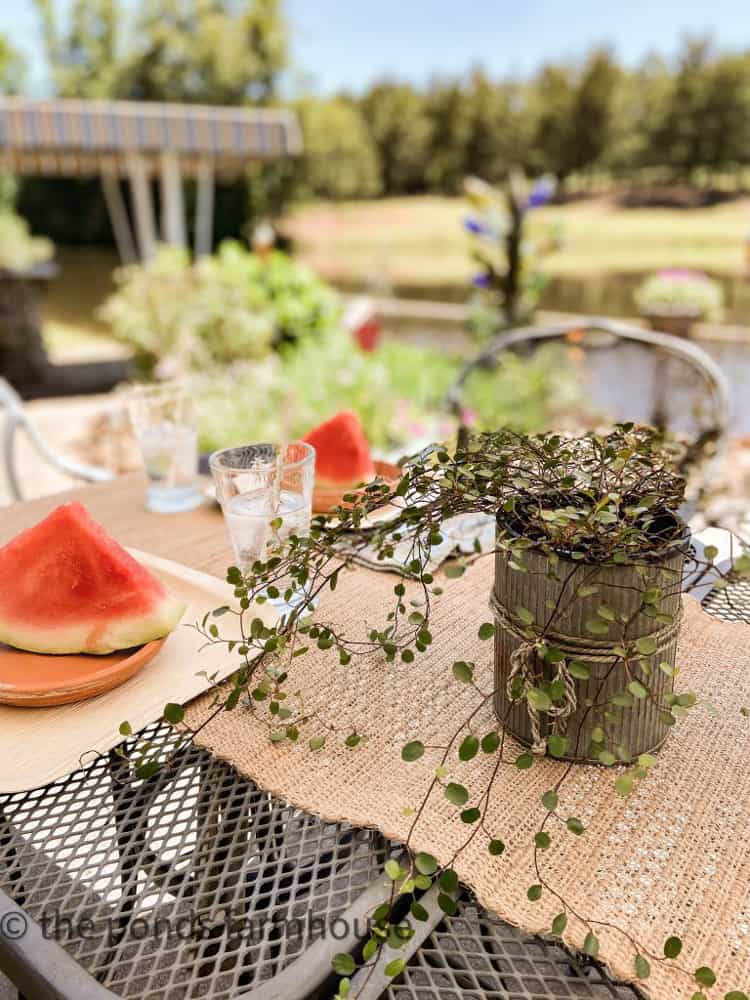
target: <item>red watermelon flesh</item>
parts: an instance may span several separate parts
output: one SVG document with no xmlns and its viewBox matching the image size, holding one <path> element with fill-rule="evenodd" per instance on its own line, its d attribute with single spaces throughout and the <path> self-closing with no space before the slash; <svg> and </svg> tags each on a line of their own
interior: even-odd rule
<svg viewBox="0 0 750 1000">
<path fill-rule="evenodd" d="M 354 412 L 342 411 L 307 434 L 304 440 L 316 449 L 316 479 L 319 484 L 357 485 L 371 481 L 376 474 L 369 446 L 359 419 Z"/>
<path fill-rule="evenodd" d="M 85 653 L 104 654 L 138 645 L 165 636 L 177 626 L 185 607 L 168 593 L 164 585 L 108 535 L 79 502 L 63 504 L 35 526 L 22 532 L 0 550 L 0 641 L 23 650 L 54 654 Z"/>
</svg>

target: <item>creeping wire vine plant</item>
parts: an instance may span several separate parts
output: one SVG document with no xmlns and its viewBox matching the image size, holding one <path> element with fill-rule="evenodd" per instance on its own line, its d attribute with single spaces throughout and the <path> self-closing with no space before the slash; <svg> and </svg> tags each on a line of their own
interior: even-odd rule
<svg viewBox="0 0 750 1000">
<path fill-rule="evenodd" d="M 456 913 L 459 883 L 453 864 L 469 843 L 481 837 L 490 856 L 502 856 L 508 831 L 492 829 L 487 814 L 494 781 L 502 769 L 529 770 L 537 759 L 532 751 L 515 752 L 507 738 L 509 713 L 517 705 L 553 717 L 567 698 L 559 664 L 576 680 L 590 680 L 590 666 L 554 646 L 555 625 L 573 602 L 596 594 L 598 573 L 626 566 L 634 571 L 626 585 L 638 614 L 653 619 L 655 630 L 676 627 L 669 599 L 712 572 L 722 588 L 737 574 L 750 574 L 750 556 L 743 546 L 728 573 L 712 565 L 717 551 L 706 547 L 704 559 L 688 552 L 682 573 L 666 567 L 670 556 L 687 548 L 684 527 L 676 515 L 685 489 L 658 432 L 624 423 L 605 436 L 592 433 L 572 440 L 553 433 L 528 437 L 509 431 L 477 435 L 455 451 L 437 444 L 402 463 L 402 477 L 394 487 L 378 481 L 346 497 L 344 505 L 328 516 L 314 518 L 308 535 L 278 540 L 279 519 L 272 523 L 278 541 L 244 574 L 235 566 L 226 573 L 239 607 L 220 607 L 195 625 L 205 643 L 224 644 L 239 664 L 227 685 L 216 686 L 213 709 L 188 739 L 223 711 L 246 710 L 267 727 L 271 742 L 306 742 L 313 754 L 330 741 L 342 741 L 353 750 L 366 735 L 366 727 L 344 731 L 288 687 L 288 664 L 314 647 L 331 653 L 345 667 L 361 656 L 380 654 L 386 667 L 397 659 L 419 671 L 418 658 L 432 646 L 431 613 L 444 581 L 461 575 L 469 562 L 502 551 L 513 573 L 530 574 L 530 550 L 545 557 L 544 576 L 559 584 L 558 596 L 542 617 L 516 606 L 513 616 L 533 654 L 530 671 L 510 685 L 508 710 L 487 733 L 475 732 L 475 719 L 498 692 L 477 681 L 475 663 L 458 660 L 451 665 L 455 682 L 471 686 L 477 698 L 468 717 L 457 720 L 443 746 L 411 739 L 400 751 L 405 767 L 428 752 L 437 755 L 437 767 L 423 800 L 413 810 L 402 857 L 387 861 L 386 873 L 392 881 L 391 898 L 371 914 L 371 933 L 362 958 L 371 975 L 385 945 L 401 948 L 428 914 L 420 899 L 433 885 L 442 911 Z M 610 651 L 596 695 L 582 704 L 578 729 L 553 728 L 545 737 L 546 754 L 562 759 L 558 778 L 542 797 L 543 817 L 533 837 L 534 883 L 527 888 L 528 900 L 555 899 L 557 912 L 548 930 L 559 937 L 572 917 L 587 930 L 583 951 L 596 958 L 602 929 L 621 934 L 632 949 L 634 979 L 646 980 L 654 964 L 668 962 L 694 983 L 696 1000 L 708 997 L 716 978 L 711 968 L 690 969 L 681 959 L 682 941 L 672 934 L 657 954 L 618 925 L 592 919 L 572 905 L 547 874 L 545 860 L 561 835 L 586 836 L 585 823 L 561 810 L 561 790 L 576 764 L 567 758 L 575 749 L 607 766 L 618 765 L 613 778 L 615 793 L 626 798 L 647 776 L 656 759 L 649 753 L 634 754 L 611 735 L 622 716 L 650 700 L 665 727 L 674 725 L 697 704 L 696 694 L 656 684 L 655 677 L 679 673 L 674 665 L 662 660 L 653 637 L 630 635 L 634 615 L 602 602 L 585 629 L 594 637 L 607 636 Z M 363 635 L 349 635 L 325 618 L 324 592 L 346 585 L 345 569 L 363 557 L 392 561 L 397 549 L 402 571 L 381 626 Z M 463 512 L 497 517 L 496 547 L 448 564 L 439 579 L 431 570 L 431 551 L 443 542 L 442 522 Z M 422 816 L 439 795 L 456 807 L 467 834 L 448 865 L 411 848 Z M 452 761 L 470 761 L 481 753 L 494 759 L 487 785 L 471 791 L 450 777 Z M 256 604 L 302 591 L 305 599 L 274 626 L 266 625 L 253 609 Z M 342 977 L 338 996 L 349 995 L 355 964 L 350 955 L 338 954 L 333 966 Z M 367 515 L 389 503 L 394 509 L 392 519 L 367 526 Z M 222 618 L 232 615 L 240 629 L 230 639 L 222 634 Z M 499 625 L 489 620 L 479 626 L 478 639 L 491 640 Z M 164 718 L 173 723 L 183 722 L 182 708 L 168 704 Z M 145 751 L 138 760 L 139 772 L 147 776 L 156 765 Z M 404 968 L 402 959 L 389 961 L 385 973 L 396 977 Z M 586 721 L 589 746 L 577 746 Z M 737 989 L 726 995 L 733 1000 L 748 999 Z"/>
</svg>

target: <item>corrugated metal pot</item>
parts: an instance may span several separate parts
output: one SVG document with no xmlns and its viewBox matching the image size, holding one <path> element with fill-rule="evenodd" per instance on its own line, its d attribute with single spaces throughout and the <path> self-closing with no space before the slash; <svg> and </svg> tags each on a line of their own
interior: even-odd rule
<svg viewBox="0 0 750 1000">
<path fill-rule="evenodd" d="M 645 587 L 659 584 L 666 592 L 659 607 L 669 615 L 680 616 L 679 582 L 686 551 L 677 549 L 666 560 L 648 566 L 645 580 L 632 565 L 601 567 L 560 557 L 556 573 L 560 581 L 548 577 L 549 562 L 544 552 L 531 548 L 524 552 L 523 561 L 529 572 L 520 572 L 509 567 L 509 553 L 501 549 L 496 552 L 494 596 L 500 606 L 512 612 L 520 606 L 531 611 L 535 622 L 548 622 L 567 575 L 572 572 L 552 628 L 554 632 L 572 638 L 583 637 L 585 643 L 597 638 L 605 643 L 616 642 L 616 630 L 610 638 L 589 635 L 584 623 L 597 617 L 597 610 L 603 603 L 619 613 L 637 614 L 628 629 L 628 638 L 632 641 L 666 627 L 640 610 Z M 577 708 L 564 723 L 569 742 L 565 760 L 600 762 L 589 750 L 593 729 L 602 724 L 601 712 L 587 711 L 587 699 L 601 703 L 626 690 L 628 681 L 622 661 L 613 666 L 614 655 L 605 662 L 587 660 L 585 655 L 574 656 L 588 665 L 591 675 L 587 680 L 575 679 Z M 671 728 L 660 718 L 660 710 L 651 698 L 635 699 L 633 707 L 616 709 L 617 720 L 606 720 L 607 748 L 625 747 L 632 757 L 659 749 Z M 511 700 L 506 689 L 511 667 L 511 656 L 524 642 L 498 620 L 495 638 L 495 711 L 499 719 L 520 742 L 530 747 L 534 741 L 526 698 Z M 677 629 L 661 649 L 647 660 L 653 668 L 647 684 L 660 702 L 673 690 L 673 678 L 659 668 L 659 663 L 676 664 Z M 536 662 L 545 680 L 553 681 L 558 667 L 539 658 Z M 551 735 L 556 721 L 543 712 L 538 714 L 542 736 Z M 596 584 L 598 592 L 590 596 L 567 599 L 583 584 Z M 661 570 L 675 571 L 680 576 L 667 584 Z"/>
</svg>

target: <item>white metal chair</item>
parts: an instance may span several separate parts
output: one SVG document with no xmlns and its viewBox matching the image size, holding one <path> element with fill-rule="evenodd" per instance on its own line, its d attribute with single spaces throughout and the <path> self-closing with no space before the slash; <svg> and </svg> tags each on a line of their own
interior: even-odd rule
<svg viewBox="0 0 750 1000">
<path fill-rule="evenodd" d="M 4 413 L 5 421 L 2 436 L 2 454 L 4 469 L 10 492 L 14 500 L 21 501 L 23 497 L 16 466 L 15 447 L 18 431 L 23 431 L 38 455 L 46 463 L 74 479 L 91 483 L 107 481 L 112 478 L 112 473 L 108 470 L 82 463 L 58 454 L 48 445 L 30 420 L 19 395 L 6 379 L 0 376 L 0 414 Z"/>
</svg>

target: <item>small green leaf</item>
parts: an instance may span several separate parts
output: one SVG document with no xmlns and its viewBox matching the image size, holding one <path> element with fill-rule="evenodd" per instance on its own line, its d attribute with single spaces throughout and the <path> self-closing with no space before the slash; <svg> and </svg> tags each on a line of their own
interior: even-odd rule
<svg viewBox="0 0 750 1000">
<path fill-rule="evenodd" d="M 641 655 L 648 656 L 653 654 L 657 648 L 656 640 L 650 636 L 643 636 L 636 640 L 636 649 Z"/>
<path fill-rule="evenodd" d="M 547 850 L 551 845 L 551 837 L 544 831 L 538 831 L 534 837 L 535 846 L 540 850 Z"/>
<path fill-rule="evenodd" d="M 611 622 L 615 621 L 615 612 L 612 608 L 605 604 L 603 604 L 598 607 L 596 612 L 599 617 L 606 621 Z"/>
<path fill-rule="evenodd" d="M 493 637 L 495 634 L 496 629 L 494 624 L 489 623 L 484 623 L 479 627 L 478 634 L 479 640 L 487 640 Z"/>
<path fill-rule="evenodd" d="M 338 975 L 345 976 L 349 976 L 353 974 L 356 968 L 354 960 L 351 955 L 344 953 L 338 953 L 332 957 L 332 965 L 334 970 Z"/>
<path fill-rule="evenodd" d="M 541 796 L 541 801 L 545 809 L 546 809 L 550 812 L 554 812 L 557 807 L 559 800 L 559 796 L 555 790 L 548 790 Z"/>
<path fill-rule="evenodd" d="M 575 817 L 569 817 L 566 822 L 567 829 L 572 833 L 578 836 L 582 835 L 585 831 L 585 827 L 579 818 Z"/>
<path fill-rule="evenodd" d="M 406 762 L 412 762 L 417 760 L 422 757 L 425 751 L 425 747 L 421 741 L 413 741 L 408 743 L 402 748 L 401 755 L 402 759 Z"/>
<path fill-rule="evenodd" d="M 583 952 L 593 958 L 597 957 L 599 950 L 599 940 L 593 932 L 589 932 L 585 939 L 583 947 Z"/>
<path fill-rule="evenodd" d="M 554 758 L 562 758 L 566 753 L 568 749 L 568 737 L 557 734 L 552 734 L 547 739 L 547 744 L 549 752 Z"/>
<path fill-rule="evenodd" d="M 414 857 L 414 863 L 417 870 L 420 874 L 427 876 L 432 875 L 437 869 L 438 865 L 436 859 L 428 853 L 420 852 Z"/>
<path fill-rule="evenodd" d="M 452 869 L 447 869 L 441 873 L 439 880 L 440 889 L 448 893 L 455 893 L 458 889 L 459 882 L 457 873 Z"/>
<path fill-rule="evenodd" d="M 603 621 L 598 619 L 591 619 L 585 622 L 585 627 L 586 631 L 594 635 L 606 635 L 609 631 L 609 625 Z"/>
<path fill-rule="evenodd" d="M 598 753 L 598 760 L 603 764 L 607 766 L 613 765 L 616 761 L 616 757 L 611 751 L 607 750 L 603 750 Z"/>
<path fill-rule="evenodd" d="M 667 959 L 676 959 L 680 954 L 682 950 L 682 942 L 680 938 L 675 936 L 671 936 L 664 942 L 664 954 Z"/>
<path fill-rule="evenodd" d="M 438 895 L 437 901 L 441 910 L 448 915 L 452 916 L 456 914 L 458 909 L 457 902 L 450 896 L 442 893 Z"/>
<path fill-rule="evenodd" d="M 637 699 L 644 699 L 648 697 L 648 690 L 639 680 L 633 680 L 628 685 L 629 692 Z"/>
<path fill-rule="evenodd" d="M 516 767 L 520 770 L 528 769 L 532 767 L 535 759 L 531 753 L 526 752 L 519 755 L 516 760 Z"/>
<path fill-rule="evenodd" d="M 576 593 L 579 598 L 585 598 L 591 596 L 595 594 L 599 591 L 599 587 L 594 585 L 583 585 L 578 588 Z"/>
<path fill-rule="evenodd" d="M 567 926 L 567 916 L 564 912 L 556 915 L 552 922 L 551 929 L 552 933 L 559 936 L 563 933 Z"/>
<path fill-rule="evenodd" d="M 620 796 L 626 797 L 633 791 L 634 781 L 632 775 L 628 773 L 619 775 L 615 781 L 615 789 Z"/>
<path fill-rule="evenodd" d="M 577 660 L 572 660 L 568 662 L 568 671 L 575 679 L 588 680 L 591 676 L 591 672 L 589 666 L 582 662 Z"/>
<path fill-rule="evenodd" d="M 429 917 L 428 911 L 416 900 L 410 904 L 410 913 L 415 919 L 421 922 L 427 921 Z"/>
<path fill-rule="evenodd" d="M 384 866 L 384 870 L 387 876 L 393 881 L 395 881 L 401 877 L 401 868 L 398 862 L 393 859 L 389 859 Z"/>
<path fill-rule="evenodd" d="M 472 665 L 463 661 L 458 661 L 453 664 L 452 670 L 454 678 L 461 683 L 470 683 L 473 678 L 473 672 Z"/>
<path fill-rule="evenodd" d="M 173 725 L 179 724 L 184 718 L 184 709 L 180 704 L 170 703 L 165 706 L 163 716 L 165 721 L 166 721 Z"/>
<path fill-rule="evenodd" d="M 494 753 L 499 748 L 500 742 L 500 734 L 496 731 L 491 731 L 482 738 L 481 747 L 482 751 L 486 754 Z"/>
<path fill-rule="evenodd" d="M 534 615 L 526 608 L 520 605 L 515 608 L 518 617 L 524 624 L 529 625 L 534 624 Z"/>
<path fill-rule="evenodd" d="M 697 969 L 694 974 L 694 978 L 698 984 L 709 988 L 715 985 L 716 981 L 716 975 L 710 967 L 703 966 Z"/>
<path fill-rule="evenodd" d="M 123 721 L 119 727 L 119 733 L 124 736 L 132 735 L 133 730 L 129 722 Z"/>
<path fill-rule="evenodd" d="M 477 737 L 472 734 L 468 734 L 462 742 L 459 748 L 458 755 L 460 760 L 465 762 L 474 758 L 479 751 L 479 741 Z"/>
<path fill-rule="evenodd" d="M 315 751 L 320 750 L 324 746 L 325 742 L 325 736 L 313 736 L 309 741 L 309 746 L 310 750 Z"/>
<path fill-rule="evenodd" d="M 499 856 L 503 854 L 505 850 L 505 845 L 500 839 L 490 839 L 488 846 L 488 851 L 493 856 Z"/>
<path fill-rule="evenodd" d="M 650 974 L 650 964 L 646 958 L 639 954 L 637 954 L 635 958 L 635 967 L 636 977 L 639 979 L 644 980 L 648 978 Z"/>
<path fill-rule="evenodd" d="M 457 806 L 462 806 L 469 800 L 469 793 L 465 787 L 455 782 L 449 782 L 445 788 L 444 794 L 446 799 L 453 804 Z"/>
<path fill-rule="evenodd" d="M 543 890 L 543 886 L 539 884 L 531 885 L 527 891 L 527 898 L 531 901 L 537 901 L 541 898 Z"/>
<path fill-rule="evenodd" d="M 471 807 L 461 812 L 460 817 L 463 822 L 469 824 L 477 822 L 481 816 L 481 810 L 476 807 Z"/>
<path fill-rule="evenodd" d="M 402 958 L 397 958 L 388 963 L 385 967 L 384 971 L 385 975 L 391 978 L 395 978 L 402 973 L 405 966 L 405 962 Z"/>
<path fill-rule="evenodd" d="M 539 688 L 534 687 L 529 689 L 526 694 L 527 700 L 532 707 L 537 711 L 544 712 L 548 711 L 553 706 L 549 696 L 546 692 Z"/>
</svg>

